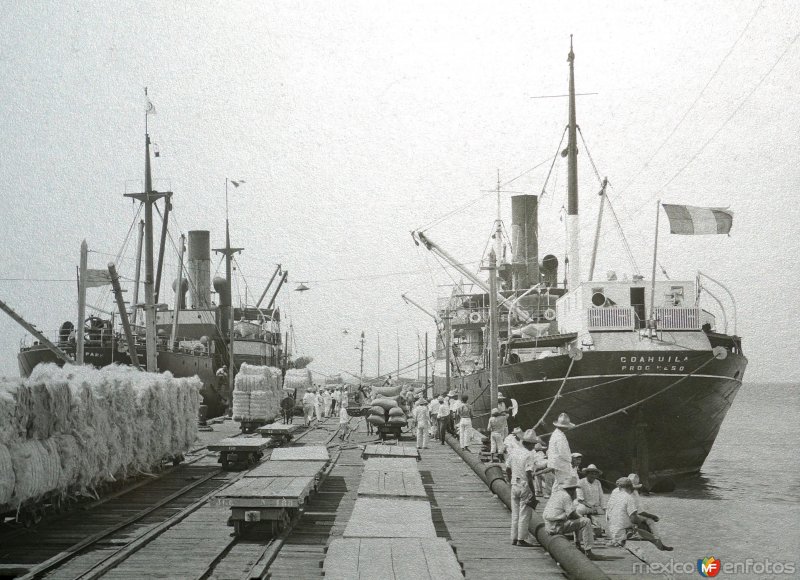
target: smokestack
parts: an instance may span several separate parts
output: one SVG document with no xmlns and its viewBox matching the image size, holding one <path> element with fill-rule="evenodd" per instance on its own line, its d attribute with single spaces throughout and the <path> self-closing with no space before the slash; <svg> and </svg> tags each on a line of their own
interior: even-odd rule
<svg viewBox="0 0 800 580">
<path fill-rule="evenodd" d="M 210 232 L 204 230 L 188 231 L 188 261 L 187 266 L 189 278 L 190 296 L 190 306 L 194 309 L 207 309 L 211 307 L 210 275 Z"/>
<path fill-rule="evenodd" d="M 547 287 L 557 287 L 558 267 L 558 258 L 551 254 L 547 254 L 543 259 L 541 267 L 543 281 Z"/>
<path fill-rule="evenodd" d="M 512 241 L 513 249 L 512 262 L 515 280 L 513 285 L 515 289 L 522 289 L 531 287 L 539 282 L 538 241 L 538 197 L 534 195 L 517 195 L 511 197 L 512 207 Z"/>
</svg>

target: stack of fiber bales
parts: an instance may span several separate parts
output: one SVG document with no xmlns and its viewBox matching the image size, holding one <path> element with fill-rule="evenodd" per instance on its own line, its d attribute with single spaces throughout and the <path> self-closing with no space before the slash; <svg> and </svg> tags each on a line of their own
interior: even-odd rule
<svg viewBox="0 0 800 580">
<path fill-rule="evenodd" d="M 200 383 L 197 377 L 176 379 L 169 373 L 157 374 L 137 371 L 131 367 L 113 366 L 98 370 L 91 367 L 68 366 L 61 368 L 53 364 L 38 365 L 27 380 L 0 378 L 0 505 L 15 507 L 28 500 L 35 501 L 46 494 L 66 495 L 84 493 L 108 481 L 152 468 L 164 459 L 187 451 L 196 438 Z"/>
<path fill-rule="evenodd" d="M 401 394 L 402 386 L 386 386 L 380 387 L 376 386 L 372 388 L 372 395 L 375 397 L 395 397 Z"/>
<path fill-rule="evenodd" d="M 268 421 L 279 414 L 280 394 L 282 380 L 280 371 L 274 367 L 251 365 L 243 362 L 235 378 L 235 389 L 233 393 L 233 399 L 232 412 L 234 420 L 243 421 Z"/>
<path fill-rule="evenodd" d="M 373 400 L 367 420 L 374 425 L 396 424 L 402 426 L 407 426 L 407 421 L 405 413 L 401 408 L 395 398 L 387 397 L 381 397 Z"/>
<path fill-rule="evenodd" d="M 311 370 L 307 369 L 290 369 L 286 371 L 284 379 L 284 388 L 292 390 L 296 389 L 299 392 L 311 389 L 313 385 Z"/>
</svg>

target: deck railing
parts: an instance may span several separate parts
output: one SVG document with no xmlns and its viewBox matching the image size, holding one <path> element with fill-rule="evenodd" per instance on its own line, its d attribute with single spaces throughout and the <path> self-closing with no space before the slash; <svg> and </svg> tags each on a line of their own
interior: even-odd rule
<svg viewBox="0 0 800 580">
<path fill-rule="evenodd" d="M 654 313 L 657 323 L 657 328 L 663 330 L 699 330 L 701 327 L 701 320 L 700 309 L 697 307 L 656 307 Z"/>
<path fill-rule="evenodd" d="M 599 308 L 588 308 L 588 326 L 589 330 L 603 331 L 604 330 L 634 330 L 635 316 L 633 307 L 601 307 Z"/>
</svg>

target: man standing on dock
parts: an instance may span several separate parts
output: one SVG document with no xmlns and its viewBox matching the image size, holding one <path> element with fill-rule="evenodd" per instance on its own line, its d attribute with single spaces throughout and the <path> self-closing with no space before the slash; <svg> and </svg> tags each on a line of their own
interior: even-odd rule
<svg viewBox="0 0 800 580">
<path fill-rule="evenodd" d="M 448 428 L 448 424 L 450 416 L 449 398 L 439 396 L 440 404 L 437 417 L 439 432 L 439 437 L 441 445 L 445 444 L 446 435 L 449 430 Z"/>
<path fill-rule="evenodd" d="M 506 473 L 511 485 L 511 539 L 514 546 L 532 547 L 533 543 L 529 528 L 532 513 L 537 503 L 535 499 L 532 473 L 534 469 L 533 456 L 531 452 L 536 442 L 536 435 L 531 429 L 523 435 L 520 446 L 510 449 L 505 462 Z"/>
<path fill-rule="evenodd" d="M 491 412 L 491 416 L 489 420 L 487 428 L 490 433 L 490 451 L 493 461 L 496 454 L 503 455 L 505 452 L 505 447 L 503 443 L 504 434 L 507 430 L 506 416 L 503 414 L 501 415 L 498 409 L 494 408 Z"/>
<path fill-rule="evenodd" d="M 441 396 L 437 398 L 434 397 L 431 402 L 428 406 L 430 418 L 430 425 L 429 432 L 430 436 L 434 439 L 438 439 L 438 411 L 442 400 Z"/>
<path fill-rule="evenodd" d="M 461 403 L 456 412 L 456 415 L 459 421 L 459 429 L 460 447 L 464 450 L 469 450 L 468 446 L 470 433 L 472 426 L 472 418 L 473 414 L 471 405 L 468 404 L 468 395 L 462 395 L 461 399 Z"/>
<path fill-rule="evenodd" d="M 556 428 L 552 432 L 549 443 L 547 455 L 548 456 L 547 467 L 553 470 L 555 481 L 552 492 L 556 490 L 561 482 L 573 476 L 572 455 L 568 441 L 563 429 L 570 429 L 575 427 L 566 413 L 561 413 L 558 418 L 553 424 Z"/>
<path fill-rule="evenodd" d="M 553 492 L 545 507 L 543 514 L 546 531 L 552 535 L 569 535 L 577 531 L 584 552 L 590 560 L 597 559 L 592 552 L 594 537 L 590 519 L 579 515 L 574 507 L 578 482 L 575 477 L 570 476 L 558 483 L 558 489 Z"/>
<path fill-rule="evenodd" d="M 303 405 L 304 421 L 304 425 L 308 426 L 310 422 L 313 417 L 314 410 L 315 396 L 309 387 L 305 392 L 302 399 Z"/>
<path fill-rule="evenodd" d="M 416 424 L 417 440 L 417 449 L 427 449 L 428 443 L 429 415 L 428 405 L 426 399 L 421 398 L 417 403 L 413 410 L 413 415 Z"/>
</svg>

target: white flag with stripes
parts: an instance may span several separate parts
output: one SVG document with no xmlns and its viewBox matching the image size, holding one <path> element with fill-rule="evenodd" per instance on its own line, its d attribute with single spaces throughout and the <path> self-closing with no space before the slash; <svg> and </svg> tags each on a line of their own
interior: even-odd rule
<svg viewBox="0 0 800 580">
<path fill-rule="evenodd" d="M 670 223 L 670 230 L 672 234 L 691 235 L 716 234 L 728 234 L 732 228 L 733 212 L 725 208 L 711 208 L 669 204 L 662 204 Z"/>
</svg>

